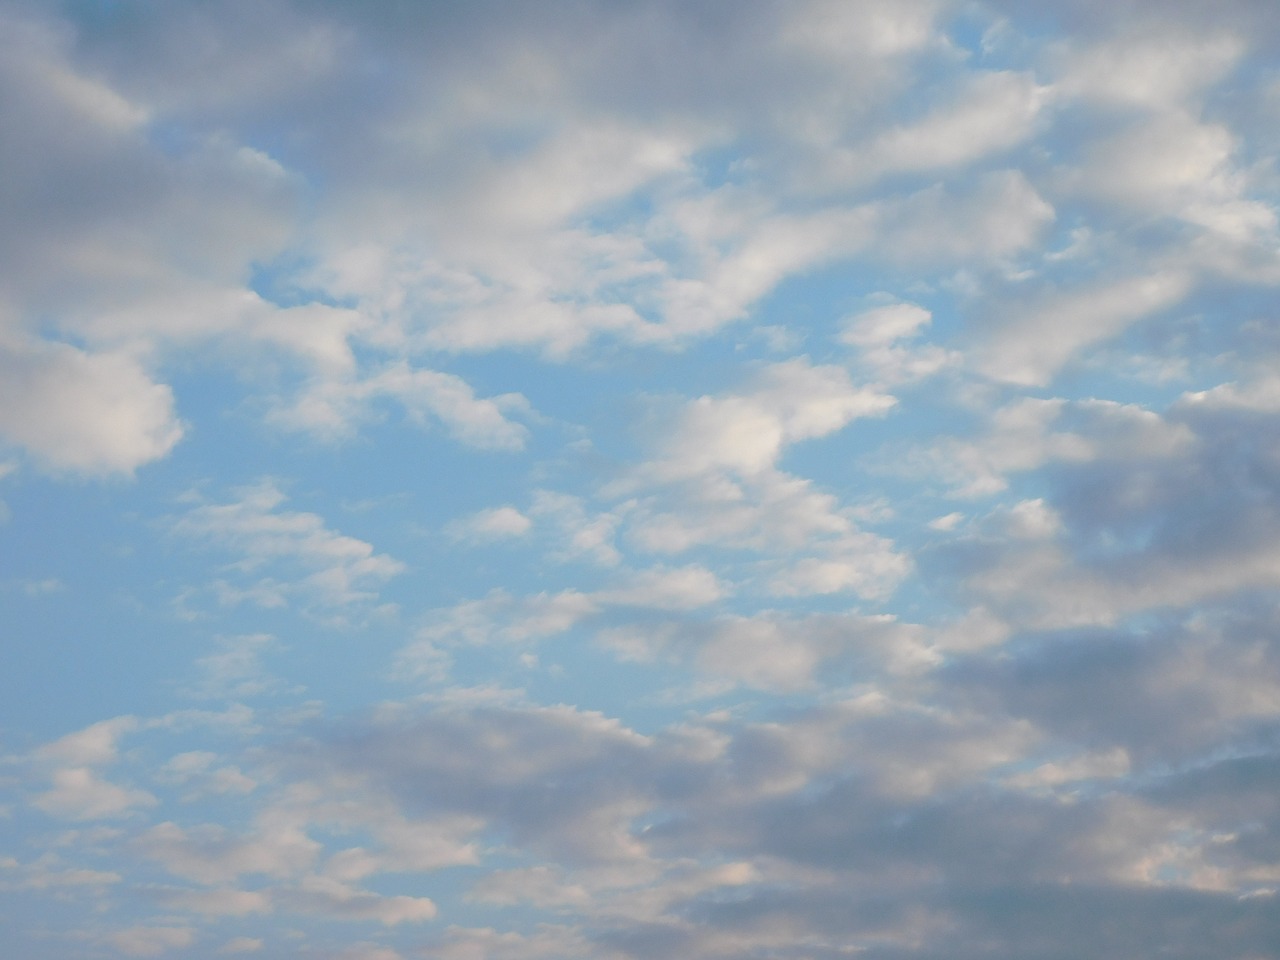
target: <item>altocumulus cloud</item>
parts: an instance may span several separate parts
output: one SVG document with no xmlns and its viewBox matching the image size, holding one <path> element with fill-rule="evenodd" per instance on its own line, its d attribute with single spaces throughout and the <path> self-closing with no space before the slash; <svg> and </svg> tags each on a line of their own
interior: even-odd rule
<svg viewBox="0 0 1280 960">
<path fill-rule="evenodd" d="M 1280 330 L 1274 309 L 1280 278 L 1280 22 L 1266 3 L 903 0 L 474 4 L 0 1 L 0 539 L 0 920 L 10 952 L 26 959 L 267 956 L 303 960 L 835 960 L 1048 960 L 1067 956 L 1261 960 L 1280 951 Z"/>
</svg>

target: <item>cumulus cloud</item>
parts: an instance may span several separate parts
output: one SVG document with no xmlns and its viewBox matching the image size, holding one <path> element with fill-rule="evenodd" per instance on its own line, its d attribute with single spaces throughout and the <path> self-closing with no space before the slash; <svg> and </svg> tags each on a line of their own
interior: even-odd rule
<svg viewBox="0 0 1280 960">
<path fill-rule="evenodd" d="M 124 353 L 88 353 L 67 344 L 28 342 L 0 346 L 0 432 L 9 442 L 30 452 L 39 462 L 52 469 L 88 474 L 133 473 L 136 468 L 167 455 L 182 436 L 183 428 L 176 416 L 171 388 L 153 381 L 136 358 Z"/>
<path fill-rule="evenodd" d="M 883 415 L 894 403 L 893 398 L 870 389 L 855 387 L 844 370 L 834 366 L 814 367 L 802 358 L 766 367 L 751 391 L 722 397 L 702 396 L 688 405 L 679 418 L 662 455 L 652 468 L 658 478 L 672 480 L 723 470 L 746 476 L 756 475 L 775 465 L 787 445 L 838 431 L 858 417 Z"/>
</svg>

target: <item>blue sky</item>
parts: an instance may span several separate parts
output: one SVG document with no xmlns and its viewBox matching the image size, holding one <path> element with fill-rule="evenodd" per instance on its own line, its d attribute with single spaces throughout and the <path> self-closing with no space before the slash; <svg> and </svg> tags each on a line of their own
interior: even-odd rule
<svg viewBox="0 0 1280 960">
<path fill-rule="evenodd" d="M 1280 418 L 1280 170 L 1280 16 L 1269 2 L 1031 4 L 894 0 L 699 3 L 95 2 L 0 0 L 0 923 L 9 954 L 29 959 L 260 956 L 304 960 L 941 960 L 1148 956 L 1258 960 L 1280 954 Z"/>
</svg>

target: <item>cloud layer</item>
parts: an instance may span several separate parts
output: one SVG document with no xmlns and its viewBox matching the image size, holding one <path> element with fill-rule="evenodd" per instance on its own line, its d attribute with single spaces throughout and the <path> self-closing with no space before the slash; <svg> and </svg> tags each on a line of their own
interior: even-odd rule
<svg viewBox="0 0 1280 960">
<path fill-rule="evenodd" d="M 1280 944 L 1280 644 L 1280 420 L 1275 288 L 1280 284 L 1280 26 L 1263 3 L 963 4 L 937 0 L 505 5 L 249 2 L 0 4 L 0 537 L 0 622 L 9 624 L 0 669 L 0 923 L 23 958 L 276 956 L 301 960 L 1032 959 L 1073 956 L 1261 959 Z"/>
</svg>

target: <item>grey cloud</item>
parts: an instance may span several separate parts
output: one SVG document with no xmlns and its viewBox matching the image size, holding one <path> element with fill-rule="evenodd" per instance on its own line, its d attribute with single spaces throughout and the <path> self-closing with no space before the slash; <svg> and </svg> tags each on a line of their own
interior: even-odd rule
<svg viewBox="0 0 1280 960">
<path fill-rule="evenodd" d="M 1277 727 L 1280 711 L 1275 707 L 1280 690 L 1280 650 L 1273 641 L 1274 618 L 1234 616 L 1217 612 L 1192 614 L 1183 624 L 1166 616 L 1126 630 L 1058 632 L 1012 643 L 1005 658 L 960 658 L 946 669 L 953 696 L 1033 721 L 1042 732 L 1059 742 L 1094 749 L 1121 747 L 1142 767 L 1190 763 L 1198 757 L 1251 744 Z"/>
<path fill-rule="evenodd" d="M 316 741 L 300 755 L 308 761 L 365 777 L 376 791 L 390 791 L 409 811 L 460 812 L 485 818 L 499 835 L 508 833 L 514 842 L 575 860 L 624 859 L 638 855 L 629 832 L 630 821 L 645 810 L 660 770 L 645 739 L 607 718 L 563 707 L 521 709 L 482 707 L 474 709 L 447 709 L 377 721 L 365 727 L 334 731 L 327 743 Z"/>
</svg>

